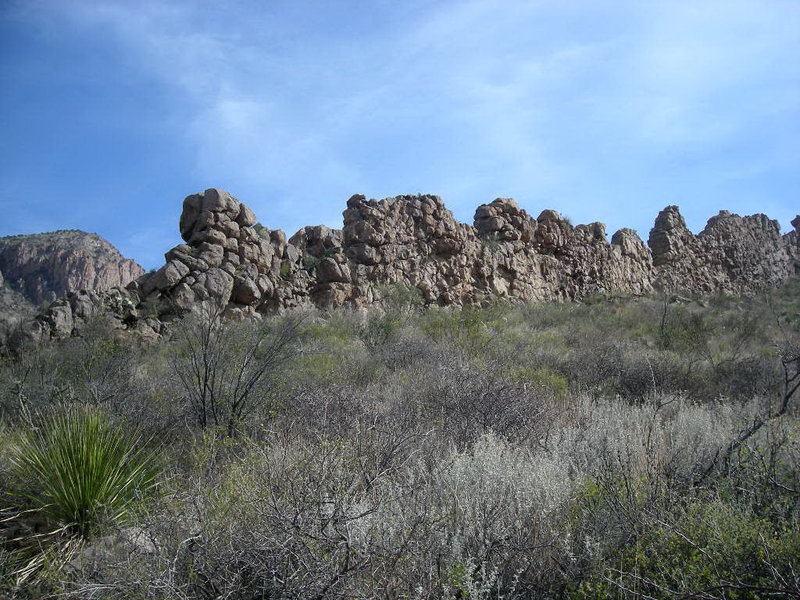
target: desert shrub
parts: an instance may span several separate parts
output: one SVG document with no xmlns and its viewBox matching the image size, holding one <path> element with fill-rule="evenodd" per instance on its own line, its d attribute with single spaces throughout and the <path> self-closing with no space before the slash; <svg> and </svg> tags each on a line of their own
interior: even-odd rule
<svg viewBox="0 0 800 600">
<path fill-rule="evenodd" d="M 382 346 L 392 339 L 404 324 L 402 318 L 395 314 L 378 310 L 372 310 L 366 317 L 359 332 L 359 336 L 362 340 L 368 349 L 373 350 Z"/>
<path fill-rule="evenodd" d="M 506 361 L 493 359 L 489 360 L 476 359 L 440 346 L 438 357 L 431 363 L 420 367 L 420 378 L 412 380 L 417 384 L 415 390 L 422 420 L 430 424 L 436 424 L 444 436 L 462 450 L 482 435 L 491 432 L 521 441 L 537 436 L 538 432 L 547 428 L 552 410 L 553 392 L 542 387 L 532 386 L 509 377 L 507 373 Z"/>
<path fill-rule="evenodd" d="M 368 577 L 384 559 L 390 564 L 393 551 L 402 557 L 404 550 L 390 547 L 399 540 L 377 534 L 377 509 L 403 493 L 396 486 L 382 487 L 382 481 L 393 479 L 406 454 L 402 440 L 388 445 L 368 429 L 355 432 L 353 441 L 316 439 L 312 444 L 294 439 L 282 439 L 270 445 L 250 444 L 244 439 L 224 443 L 226 457 L 207 453 L 208 445 L 203 445 L 204 462 L 187 482 L 193 493 L 185 499 L 178 515 L 172 509 L 150 524 L 162 544 L 144 573 L 121 574 L 125 577 L 143 577 L 172 596 L 201 597 L 221 595 L 234 598 L 261 597 L 328 597 L 348 594 L 370 596 L 386 582 Z M 130 579 L 117 582 L 121 589 L 128 589 Z M 181 506 L 179 495 L 169 504 Z"/>
<path fill-rule="evenodd" d="M 351 429 L 350 438 L 305 440 L 284 437 L 269 444 L 235 443 L 236 449 L 211 456 L 208 452 L 184 485 L 196 486 L 183 501 L 179 495 L 167 504 L 181 508 L 167 511 L 149 524 L 160 545 L 140 572 L 115 572 L 114 582 L 121 590 L 142 579 L 169 596 L 204 597 L 212 594 L 235 598 L 264 597 L 378 597 L 455 598 L 482 590 L 480 598 L 509 598 L 517 590 L 547 589 L 558 577 L 557 561 L 564 546 L 557 530 L 557 515 L 570 493 L 570 479 L 557 458 L 526 451 L 493 436 L 486 436 L 465 452 L 427 448 L 426 439 L 399 433 L 391 426 L 373 425 Z"/>
<path fill-rule="evenodd" d="M 714 332 L 714 325 L 704 313 L 691 310 L 685 306 L 677 306 L 668 312 L 665 319 L 661 330 L 660 345 L 663 349 L 670 349 L 680 352 L 691 354 L 699 354 L 705 352 L 710 339 Z"/>
<path fill-rule="evenodd" d="M 201 428 L 219 427 L 232 436 L 242 427 L 246 418 L 256 410 L 269 409 L 268 405 L 274 398 L 277 380 L 273 377 L 277 369 L 295 354 L 295 346 L 301 331 L 302 314 L 258 324 L 255 328 L 251 323 L 226 321 L 218 308 L 211 307 L 205 312 L 189 316 L 176 331 L 170 358 L 173 371 L 181 383 L 184 394 L 184 403 L 189 414 Z"/>
<path fill-rule="evenodd" d="M 583 583 L 574 598 L 605 598 L 611 595 L 624 598 L 685 597 L 755 599 L 769 596 L 792 597 L 800 594 L 800 582 L 795 575 L 800 551 L 800 536 L 790 523 L 767 521 L 736 505 L 716 500 L 694 502 L 666 517 L 642 512 L 636 537 L 627 546 L 613 549 L 613 559 L 606 562 L 602 574 Z"/>
<path fill-rule="evenodd" d="M 434 488 L 440 495 L 435 504 L 439 506 L 443 517 L 438 526 L 441 544 L 449 549 L 447 572 L 458 571 L 471 564 L 473 582 L 492 583 L 503 592 L 510 592 L 518 586 L 530 593 L 539 588 L 547 589 L 559 572 L 558 562 L 567 552 L 557 524 L 561 509 L 572 494 L 573 482 L 558 454 L 522 448 L 492 434 L 481 436 L 468 450 L 451 454 L 436 478 Z"/>
<path fill-rule="evenodd" d="M 447 343 L 472 356 L 477 356 L 485 354 L 493 342 L 498 328 L 502 328 L 503 321 L 502 316 L 508 308 L 500 303 L 484 308 L 467 307 L 459 310 L 439 309 L 430 310 L 422 317 L 420 326 L 425 333 L 434 340 Z"/>
<path fill-rule="evenodd" d="M 153 454 L 147 448 L 145 442 L 134 433 L 128 433 L 121 429 L 99 410 L 91 408 L 78 409 L 72 408 L 44 419 L 37 430 L 24 437 L 17 443 L 11 460 L 17 477 L 24 485 L 25 504 L 47 523 L 48 527 L 88 538 L 102 522 L 123 523 L 128 519 L 132 507 L 140 494 L 152 489 L 157 483 L 157 464 Z"/>
<path fill-rule="evenodd" d="M 800 440 L 796 422 L 788 419 L 774 422 L 760 430 L 732 454 L 724 473 L 717 473 L 716 489 L 723 500 L 735 502 L 752 510 L 755 515 L 775 521 L 797 522 L 800 517 L 796 490 L 800 490 Z M 753 420 L 747 420 L 742 424 L 745 428 Z"/>
<path fill-rule="evenodd" d="M 371 308 L 360 322 L 357 331 L 357 335 L 370 350 L 378 348 L 390 341 L 409 323 L 423 305 L 423 301 L 420 291 L 416 288 L 397 283 L 390 285 L 378 286 L 376 290 L 376 301 L 377 305 Z"/>
<path fill-rule="evenodd" d="M 176 367 L 190 368 L 192 353 L 180 324 L 171 327 L 176 337 L 152 347 L 118 347 L 129 366 L 118 370 L 126 387 L 101 404 L 116 425 L 134 421 L 170 441 L 161 452 L 172 468 L 162 496 L 138 513 L 137 527 L 156 543 L 152 551 L 121 559 L 100 557 L 96 571 L 55 573 L 63 596 L 168 598 L 185 597 L 449 598 L 672 597 L 702 592 L 705 598 L 769 595 L 743 586 L 773 586 L 776 595 L 791 596 L 800 485 L 800 442 L 794 398 L 777 414 L 784 391 L 780 360 L 797 344 L 790 312 L 797 300 L 781 289 L 768 299 L 620 299 L 585 304 L 492 305 L 463 309 L 435 307 L 423 312 L 396 287 L 399 298 L 366 315 L 349 311 L 310 314 L 283 355 L 254 387 L 232 437 L 225 425 L 228 399 L 254 340 L 270 340 L 280 320 L 220 324 L 206 332 L 219 347 L 194 344 L 196 358 L 209 361 L 209 379 L 221 419 L 196 428 L 198 403 L 193 404 Z M 115 370 L 113 341 L 65 340 L 27 356 L 8 356 L 0 366 L 0 387 L 8 425 L 0 434 L 0 487 L 12 492 L 22 485 L 2 463 L 38 406 L 73 405 L 92 383 L 102 396 L 102 369 Z M 0 523 L 0 539 L 15 537 Z M 660 326 L 666 306 L 665 339 Z"/>
<path fill-rule="evenodd" d="M 763 428 L 736 450 L 724 469 L 715 470 L 698 485 L 698 478 L 763 409 L 758 400 L 741 406 L 728 402 L 695 403 L 681 397 L 655 396 L 637 407 L 618 401 L 579 403 L 578 410 L 554 435 L 550 442 L 566 451 L 579 476 L 585 477 L 570 516 L 574 561 L 569 581 L 585 583 L 574 590 L 574 597 L 675 597 L 702 593 L 710 597 L 762 597 L 767 591 L 756 586 L 772 587 L 784 594 L 794 594 L 791 557 L 797 545 L 797 448 L 792 433 L 797 425 L 777 422 Z M 740 521 L 744 538 L 736 531 Z"/>
<path fill-rule="evenodd" d="M 579 389 L 596 390 L 599 395 L 614 395 L 617 390 L 618 378 L 623 360 L 623 349 L 621 345 L 612 341 L 607 341 L 595 346 L 582 346 L 572 350 L 559 358 L 558 370 L 565 373 L 570 373 L 570 382 Z"/>
<path fill-rule="evenodd" d="M 320 263 L 320 259 L 312 255 L 308 254 L 303 254 L 302 257 L 303 268 L 310 274 L 314 274 Z"/>
<path fill-rule="evenodd" d="M 418 288 L 397 283 L 399 284 L 393 284 L 378 286 L 376 290 L 378 294 L 378 300 L 386 310 L 392 312 L 400 314 L 413 314 L 423 306 L 424 302 L 421 292 Z"/>
<path fill-rule="evenodd" d="M 511 381 L 536 388 L 540 388 L 551 392 L 558 397 L 563 398 L 567 395 L 568 387 L 568 380 L 560 374 L 543 365 L 535 367 L 511 366 L 508 376 Z"/>
<path fill-rule="evenodd" d="M 715 387 L 719 394 L 739 400 L 744 400 L 757 396 L 777 396 L 780 392 L 780 371 L 777 359 L 774 352 L 762 352 L 757 355 L 751 355 L 723 363 L 716 368 L 714 372 Z"/>
<path fill-rule="evenodd" d="M 0 398 L 0 408 L 9 418 L 16 419 L 36 410 L 48 410 L 51 406 L 88 403 L 101 406 L 112 412 L 124 410 L 139 400 L 134 379 L 141 353 L 136 343 L 119 335 L 104 315 L 100 314 L 90 319 L 80 336 L 38 345 L 12 359 L 6 360 L 2 367 L 5 376 L 1 378 L 0 388 L 3 392 Z"/>
</svg>

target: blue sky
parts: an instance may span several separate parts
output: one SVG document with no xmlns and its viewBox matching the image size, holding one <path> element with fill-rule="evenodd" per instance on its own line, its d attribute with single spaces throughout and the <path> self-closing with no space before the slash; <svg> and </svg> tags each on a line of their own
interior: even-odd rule
<svg viewBox="0 0 800 600">
<path fill-rule="evenodd" d="M 439 194 L 458 219 L 470 223 L 476 207 L 497 197 L 513 197 L 534 216 L 551 207 L 579 222 L 604 221 L 610 234 L 620 227 L 633 227 L 646 240 L 656 214 L 667 204 L 677 204 L 695 233 L 721 208 L 744 214 L 764 212 L 787 228 L 800 207 L 800 3 L 795 0 L 547 1 L 349 0 L 178 1 L 2 0 L 0 4 L 0 235 L 77 228 L 101 234 L 148 269 L 163 264 L 163 253 L 180 241 L 176 225 L 184 196 L 211 186 L 226 189 L 253 208 L 263 224 L 292 233 L 303 225 L 322 223 L 339 228 L 346 199 L 355 192 L 376 198 L 418 192 Z"/>
</svg>

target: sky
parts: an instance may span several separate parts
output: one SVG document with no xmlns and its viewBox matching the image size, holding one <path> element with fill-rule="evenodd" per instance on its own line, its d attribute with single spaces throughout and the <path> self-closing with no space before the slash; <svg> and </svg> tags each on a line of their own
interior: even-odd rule
<svg viewBox="0 0 800 600">
<path fill-rule="evenodd" d="M 621 227 L 634 227 L 645 241 L 659 210 L 676 203 L 695 234 L 722 208 L 741 214 L 767 213 L 787 230 L 800 208 L 800 5 L 797 0 L 605 0 L 210 0 L 0 0 L 0 236 L 71 228 L 98 233 L 148 269 L 163 265 L 163 253 L 181 241 L 177 227 L 183 197 L 210 187 L 223 188 L 251 207 L 265 226 L 292 234 L 303 225 L 341 226 L 346 200 L 356 192 L 375 198 L 421 193 L 439 194 L 460 221 L 471 223 L 475 208 L 498 197 L 512 197 L 535 218 L 546 207 L 559 211 L 576 224 L 603 221 L 610 234 Z"/>
</svg>

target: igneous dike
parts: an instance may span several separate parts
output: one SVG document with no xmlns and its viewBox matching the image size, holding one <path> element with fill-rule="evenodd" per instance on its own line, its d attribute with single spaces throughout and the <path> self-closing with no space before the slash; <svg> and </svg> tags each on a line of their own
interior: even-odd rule
<svg viewBox="0 0 800 600">
<path fill-rule="evenodd" d="M 760 214 L 743 217 L 723 211 L 711 219 L 700 235 L 691 234 L 676 206 L 666 207 L 657 217 L 646 244 L 630 228 L 615 232 L 609 243 L 603 223 L 573 226 L 555 211 L 545 210 L 534 219 L 512 199 L 498 199 L 477 208 L 473 225 L 458 223 L 439 197 L 430 195 L 399 196 L 378 201 L 355 195 L 348 200 L 341 231 L 318 225 L 303 228 L 288 240 L 283 232 L 260 226 L 252 210 L 225 191 L 211 189 L 185 198 L 179 226 L 184 242 L 165 253 L 166 263 L 158 270 L 104 293 L 75 293 L 57 302 L 31 326 L 33 336 L 67 335 L 100 305 L 110 308 L 123 327 L 158 334 L 162 321 L 212 301 L 234 316 L 265 314 L 306 306 L 326 308 L 367 306 L 378 298 L 381 286 L 398 283 L 418 290 L 427 304 L 458 305 L 477 303 L 492 297 L 521 301 L 577 300 L 594 295 L 637 295 L 660 289 L 698 293 L 750 294 L 780 283 L 800 270 L 800 215 L 792 223 L 794 231 L 782 236 L 778 222 Z"/>
</svg>

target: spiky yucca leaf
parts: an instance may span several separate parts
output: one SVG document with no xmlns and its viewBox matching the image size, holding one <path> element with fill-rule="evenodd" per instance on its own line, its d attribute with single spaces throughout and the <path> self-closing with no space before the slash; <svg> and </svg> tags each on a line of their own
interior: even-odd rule
<svg viewBox="0 0 800 600">
<path fill-rule="evenodd" d="M 132 504 L 139 494 L 153 488 L 156 483 L 157 470 L 155 458 L 138 435 L 128 433 L 112 424 L 107 415 L 96 409 L 72 409 L 46 419 L 42 426 L 18 443 L 12 459 L 16 472 L 27 484 L 27 498 L 49 523 L 66 529 L 86 538 L 102 518 L 121 525 L 127 520 Z"/>
</svg>

